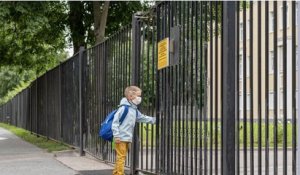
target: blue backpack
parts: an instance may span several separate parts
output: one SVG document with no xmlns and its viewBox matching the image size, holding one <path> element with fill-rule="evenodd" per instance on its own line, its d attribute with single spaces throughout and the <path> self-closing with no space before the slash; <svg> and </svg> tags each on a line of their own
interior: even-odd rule
<svg viewBox="0 0 300 175">
<path fill-rule="evenodd" d="M 99 136 L 103 138 L 103 139 L 107 141 L 111 141 L 112 143 L 113 139 L 112 124 L 114 117 L 115 113 L 119 110 L 117 109 L 108 114 L 108 115 L 104 121 L 101 125 L 99 132 Z M 128 111 L 129 105 L 120 105 L 119 108 L 123 106 L 125 107 L 125 109 L 119 121 L 121 125 L 128 113 Z"/>
</svg>

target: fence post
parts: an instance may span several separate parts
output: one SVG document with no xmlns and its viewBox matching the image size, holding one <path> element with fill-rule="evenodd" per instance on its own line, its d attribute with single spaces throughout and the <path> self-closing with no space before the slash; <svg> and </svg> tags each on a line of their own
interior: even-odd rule
<svg viewBox="0 0 300 175">
<path fill-rule="evenodd" d="M 300 115 L 299 111 L 300 107 L 300 103 L 298 103 L 298 108 L 297 117 L 297 130 L 298 128 L 297 135 L 297 143 L 298 141 L 297 148 L 297 158 L 296 162 L 297 170 L 296 168 L 297 175 L 300 175 L 300 143 L 299 145 L 300 137 Z M 296 17 L 297 23 L 295 24 L 300 24 L 300 9 L 299 4 L 297 7 L 296 5 L 297 19 Z M 296 61 L 297 65 L 296 65 L 299 69 L 299 54 L 296 55 L 297 63 Z M 299 43 L 300 35 L 300 31 L 299 29 L 297 31 L 298 41 Z M 298 89 L 297 95 L 298 101 L 300 98 L 300 92 Z M 300 82 L 300 72 L 298 69 L 298 82 Z M 295 53 L 300 53 L 300 47 L 298 45 L 297 49 L 299 51 Z M 299 85 L 298 86 L 299 88 Z"/>
<path fill-rule="evenodd" d="M 237 86 L 236 81 L 237 67 L 236 62 L 237 57 L 235 49 L 236 49 L 236 42 L 237 38 L 236 33 L 236 6 L 237 2 L 231 2 L 227 1 L 229 2 L 224 2 L 223 19 L 223 55 L 223 83 L 223 96 L 222 100 L 223 112 L 222 116 L 223 116 L 223 151 L 222 155 L 223 167 L 222 171 L 224 175 L 235 175 L 235 127 L 231 126 L 235 126 L 236 110 L 236 92 Z"/>
<path fill-rule="evenodd" d="M 82 100 L 82 63 L 84 48 L 85 47 L 81 46 L 79 52 L 79 118 L 80 122 L 79 120 L 80 130 L 80 156 L 83 156 L 84 155 L 83 146 L 83 122 L 82 107 L 82 103 L 83 105 Z"/>
<path fill-rule="evenodd" d="M 29 113 L 30 127 L 30 133 L 33 134 L 32 129 L 32 83 L 29 88 Z"/>
<path fill-rule="evenodd" d="M 48 125 L 49 125 L 48 117 L 49 119 L 48 114 L 48 74 L 47 76 L 48 72 L 48 71 L 44 74 L 45 78 L 45 83 L 44 83 L 46 90 L 46 97 L 45 101 L 44 105 L 45 103 L 46 113 L 45 111 L 46 115 L 46 135 L 48 141 L 49 139 L 49 129 Z"/>
<path fill-rule="evenodd" d="M 60 141 L 64 141 L 63 138 L 63 128 L 62 113 L 62 92 L 61 94 L 62 90 L 62 63 L 60 63 L 59 68 L 59 112 L 60 128 Z"/>
<path fill-rule="evenodd" d="M 137 85 L 137 87 L 140 83 L 139 79 L 140 71 L 140 51 L 141 43 L 140 39 L 141 35 L 140 28 L 140 22 L 139 24 L 137 13 L 133 14 L 132 21 L 132 42 L 133 40 L 132 47 L 132 57 L 131 61 L 132 67 L 131 84 L 133 85 Z M 138 158 L 139 148 L 139 136 L 138 138 L 139 125 L 136 125 L 133 138 L 133 143 L 131 146 L 131 157 L 130 164 L 131 162 L 130 173 L 132 175 L 136 173 L 136 169 L 138 165 L 139 157 Z"/>
<path fill-rule="evenodd" d="M 39 100 L 38 95 L 38 77 L 36 80 L 36 90 L 35 88 L 36 97 L 35 95 L 36 99 L 35 109 L 36 119 L 35 123 L 36 125 L 36 133 L 37 137 L 39 137 L 39 133 L 40 135 L 39 130 L 39 125 L 38 120 L 39 122 L 38 107 Z"/>
</svg>

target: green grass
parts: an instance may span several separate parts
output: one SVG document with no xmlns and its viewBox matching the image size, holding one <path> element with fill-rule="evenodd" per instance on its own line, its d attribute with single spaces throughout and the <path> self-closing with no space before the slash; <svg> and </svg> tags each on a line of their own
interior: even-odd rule
<svg viewBox="0 0 300 175">
<path fill-rule="evenodd" d="M 59 143 L 49 139 L 47 141 L 47 138 L 43 137 L 37 137 L 37 136 L 32 134 L 28 131 L 14 126 L 2 123 L 0 123 L 0 127 L 4 128 L 8 130 L 17 136 L 26 141 L 38 147 L 46 150 L 49 152 L 67 150 L 71 149 L 70 147 L 62 143 Z"/>
<path fill-rule="evenodd" d="M 210 122 L 202 122 L 202 132 L 200 129 L 200 122 L 195 122 L 189 121 L 185 122 L 181 121 L 182 122 L 174 122 L 173 125 L 169 124 L 165 135 L 171 135 L 171 139 L 173 140 L 173 144 L 178 146 L 182 145 L 189 146 L 193 143 L 193 146 L 197 146 L 195 141 L 198 137 L 198 145 L 199 147 L 200 135 L 201 133 L 203 138 L 202 142 L 204 143 L 204 125 L 207 124 L 207 144 L 209 147 L 211 138 Z M 155 132 L 157 127 L 149 125 L 147 130 L 147 124 L 141 124 L 142 130 L 140 127 L 140 138 L 144 147 L 148 144 L 145 143 L 151 144 L 151 136 L 153 133 L 153 146 L 155 146 L 156 136 Z M 261 140 L 262 147 L 266 147 L 266 140 L 265 138 L 267 127 L 263 122 L 261 125 L 261 136 L 259 139 L 259 125 L 256 121 L 253 124 L 253 141 L 254 147 L 258 147 L 259 140 Z M 278 122 L 277 133 L 277 144 L 279 148 L 283 146 L 283 124 Z M 288 122 L 287 127 L 287 147 L 292 147 L 292 139 L 293 141 L 292 132 L 292 124 Z M 270 148 L 274 147 L 274 124 L 270 122 L 269 127 L 269 146 Z M 240 122 L 239 139 L 241 148 L 244 144 L 244 134 L 245 126 Z M 249 149 L 251 141 L 250 140 L 251 136 L 250 127 L 251 126 L 250 122 L 246 122 L 246 129 L 247 127 L 246 136 L 247 140 L 246 144 Z M 217 138 L 218 144 L 220 147 L 221 139 L 221 123 L 217 122 L 218 126 L 217 133 Z M 215 126 L 216 122 L 213 122 L 212 125 L 212 144 L 215 145 Z M 170 134 L 167 132 L 173 130 Z M 146 138 L 148 133 L 148 139 Z"/>
</svg>

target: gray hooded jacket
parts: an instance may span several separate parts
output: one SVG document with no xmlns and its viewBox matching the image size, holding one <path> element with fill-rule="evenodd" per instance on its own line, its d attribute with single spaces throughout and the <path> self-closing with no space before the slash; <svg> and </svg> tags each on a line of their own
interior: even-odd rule
<svg viewBox="0 0 300 175">
<path fill-rule="evenodd" d="M 115 114 L 114 119 L 112 125 L 112 129 L 114 138 L 120 138 L 121 141 L 128 142 L 132 142 L 132 140 L 135 124 L 137 122 L 148 123 L 152 123 L 153 125 L 156 121 L 156 118 L 147 116 L 143 114 L 137 110 L 137 106 L 127 100 L 127 98 L 123 98 L 120 103 L 120 105 L 127 105 L 131 106 L 128 109 L 128 113 L 123 122 L 121 126 L 119 121 L 123 113 L 125 108 L 124 106 L 120 107 L 116 113 Z"/>
</svg>

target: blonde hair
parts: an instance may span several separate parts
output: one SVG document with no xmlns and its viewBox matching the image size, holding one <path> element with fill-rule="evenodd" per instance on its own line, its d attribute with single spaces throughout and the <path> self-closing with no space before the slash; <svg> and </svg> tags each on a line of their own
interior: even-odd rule
<svg viewBox="0 0 300 175">
<path fill-rule="evenodd" d="M 124 94 L 126 98 L 130 97 L 134 95 L 136 95 L 137 92 L 142 92 L 142 91 L 139 87 L 135 86 L 130 86 L 126 87 Z"/>
</svg>

